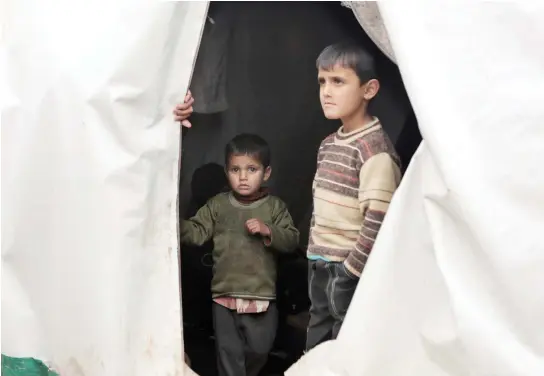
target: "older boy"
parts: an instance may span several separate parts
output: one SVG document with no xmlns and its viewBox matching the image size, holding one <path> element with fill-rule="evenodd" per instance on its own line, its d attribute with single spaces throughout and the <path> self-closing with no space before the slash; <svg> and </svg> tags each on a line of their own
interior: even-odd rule
<svg viewBox="0 0 544 376">
<path fill-rule="evenodd" d="M 317 59 L 318 79 L 320 87 L 320 100 L 325 116 L 329 119 L 341 119 L 342 125 L 337 132 L 325 138 L 318 151 L 317 170 L 313 185 L 314 211 L 311 223 L 309 244 L 307 253 L 309 261 L 309 292 L 311 305 L 306 347 L 307 351 L 324 341 L 336 338 L 344 319 L 359 279 L 371 250 L 393 194 L 400 181 L 399 159 L 389 138 L 382 128 L 378 119 L 368 113 L 369 102 L 376 96 L 380 85 L 376 77 L 373 58 L 356 44 L 342 43 L 326 47 Z"/>
</svg>

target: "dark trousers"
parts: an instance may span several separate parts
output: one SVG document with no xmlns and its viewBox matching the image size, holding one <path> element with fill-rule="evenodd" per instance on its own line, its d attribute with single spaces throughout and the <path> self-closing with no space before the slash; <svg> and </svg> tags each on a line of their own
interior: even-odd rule
<svg viewBox="0 0 544 376">
<path fill-rule="evenodd" d="M 343 264 L 335 262 L 315 261 L 309 260 L 309 295 L 311 303 L 310 312 L 310 320 L 308 326 L 306 345 L 306 352 L 323 342 L 337 337 L 347 312 L 358 282 L 358 278 L 348 274 Z"/>
<path fill-rule="evenodd" d="M 213 302 L 213 317 L 215 332 L 218 372 L 218 376 L 257 376 L 266 363 L 275 339 L 278 319 L 278 311 L 275 303 L 271 302 L 267 311 L 262 313 L 254 313 L 240 314 L 234 311 Z"/>
</svg>

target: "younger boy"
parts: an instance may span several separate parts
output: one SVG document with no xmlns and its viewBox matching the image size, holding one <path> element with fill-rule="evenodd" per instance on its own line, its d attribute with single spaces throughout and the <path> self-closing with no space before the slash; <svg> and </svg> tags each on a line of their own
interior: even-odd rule
<svg viewBox="0 0 544 376">
<path fill-rule="evenodd" d="M 379 120 L 368 113 L 369 102 L 375 97 L 379 89 L 372 57 L 356 44 L 340 43 L 325 48 L 317 59 L 318 79 L 320 87 L 320 100 L 325 116 L 329 119 L 341 119 L 342 125 L 337 132 L 325 138 L 318 151 L 317 170 L 313 184 L 314 212 L 312 217 L 308 250 L 309 270 L 310 319 L 307 336 L 307 351 L 324 341 L 336 338 L 346 314 L 357 284 L 393 195 L 400 181 L 399 159 L 389 138 L 382 128 Z"/>
<path fill-rule="evenodd" d="M 299 234 L 283 201 L 269 194 L 262 184 L 268 180 L 271 174 L 269 145 L 257 135 L 243 134 L 237 136 L 227 144 L 225 154 L 226 171 L 231 191 L 220 194 L 211 199 L 189 220 L 181 223 L 181 242 L 200 245 L 213 237 L 214 244 L 213 257 L 214 261 L 212 287 L 214 325 L 219 376 L 256 376 L 265 364 L 275 338 L 278 315 L 275 303 L 276 293 L 276 252 L 291 252 L 297 247 Z"/>
</svg>

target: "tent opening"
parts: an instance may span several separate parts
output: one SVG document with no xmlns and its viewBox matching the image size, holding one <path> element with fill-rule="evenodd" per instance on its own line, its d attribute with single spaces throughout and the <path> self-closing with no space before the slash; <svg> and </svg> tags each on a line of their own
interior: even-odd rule
<svg viewBox="0 0 544 376">
<path fill-rule="evenodd" d="M 340 124 L 324 118 L 319 102 L 315 60 L 322 49 L 330 44 L 347 39 L 356 40 L 374 55 L 381 84 L 380 93 L 372 103 L 371 112 L 380 119 L 400 154 L 404 171 L 421 140 L 415 116 L 407 96 L 398 68 L 376 47 L 363 30 L 351 10 L 335 2 L 211 2 L 191 85 L 195 102 L 192 129 L 184 131 L 179 200 L 181 218 L 189 218 L 210 198 L 221 191 L 227 185 L 223 170 L 224 145 L 238 133 L 255 133 L 267 140 L 271 147 L 273 172 L 268 185 L 272 193 L 285 201 L 301 234 L 297 253 L 279 258 L 277 304 L 279 311 L 279 323 L 275 345 L 263 375 L 281 374 L 302 355 L 308 318 L 307 267 L 305 255 L 312 205 L 311 188 L 316 166 L 317 150 L 322 139 L 336 130 Z M 215 354 L 211 310 L 212 242 L 200 247 L 181 245 L 181 270 L 185 350 L 191 360 L 191 367 L 201 376 L 216 375 Z"/>
</svg>

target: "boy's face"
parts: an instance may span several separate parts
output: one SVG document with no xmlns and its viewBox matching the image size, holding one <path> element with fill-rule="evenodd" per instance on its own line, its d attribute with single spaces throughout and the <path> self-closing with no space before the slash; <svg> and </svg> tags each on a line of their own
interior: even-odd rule
<svg viewBox="0 0 544 376">
<path fill-rule="evenodd" d="M 318 69 L 318 80 L 320 87 L 320 100 L 326 118 L 331 119 L 349 119 L 355 114 L 363 112 L 369 101 L 376 95 L 379 88 L 378 81 L 373 79 L 362 85 L 357 75 L 353 69 L 349 68 L 345 68 L 339 65 L 335 65 L 331 70 Z"/>
<path fill-rule="evenodd" d="M 231 188 L 238 194 L 242 196 L 250 196 L 259 190 L 263 182 L 267 181 L 270 177 L 271 171 L 270 167 L 265 168 L 260 161 L 248 155 L 233 155 L 230 158 L 227 168 L 227 175 Z"/>
</svg>

